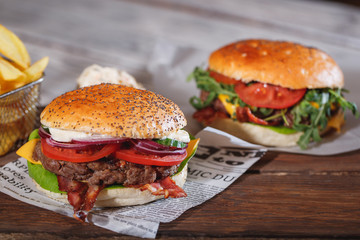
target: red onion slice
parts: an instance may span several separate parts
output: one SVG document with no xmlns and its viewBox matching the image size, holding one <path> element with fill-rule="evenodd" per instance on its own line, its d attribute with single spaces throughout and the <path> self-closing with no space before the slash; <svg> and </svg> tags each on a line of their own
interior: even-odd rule
<svg viewBox="0 0 360 240">
<path fill-rule="evenodd" d="M 41 126 L 39 129 L 39 132 L 38 133 L 41 138 L 49 138 L 50 136 L 50 134 L 45 131 Z"/>
<path fill-rule="evenodd" d="M 134 149 L 138 151 L 143 153 L 156 155 L 160 156 L 171 155 L 180 155 L 185 153 L 186 152 L 186 148 L 173 148 L 159 144 L 155 142 L 154 143 L 156 144 L 149 143 L 153 141 L 149 140 L 141 140 L 139 141 L 132 141 L 134 144 Z M 162 149 L 157 148 L 155 147 L 160 147 L 156 145 L 161 145 L 162 147 Z"/>
<path fill-rule="evenodd" d="M 168 150 L 171 148 L 168 146 L 166 146 L 155 142 L 151 140 L 147 140 L 146 139 L 142 140 L 132 141 L 136 143 L 134 144 L 141 144 L 141 145 L 150 149 L 159 150 Z"/>
<path fill-rule="evenodd" d="M 72 143 L 68 143 L 60 142 L 54 140 L 50 137 L 45 138 L 45 139 L 47 143 L 48 144 L 53 147 L 57 147 L 71 149 L 84 149 L 90 146 L 89 144 Z"/>
<path fill-rule="evenodd" d="M 118 143 L 122 143 L 131 139 L 125 138 L 93 138 L 81 140 L 73 140 L 68 143 L 63 142 L 59 142 L 53 139 L 50 134 L 45 131 L 41 126 L 39 129 L 39 134 L 41 138 L 46 140 L 46 141 L 50 146 L 71 149 L 84 149 L 94 145 L 101 145 Z M 136 140 L 132 139 L 131 142 L 133 143 L 134 149 L 140 152 L 148 154 L 152 154 L 160 156 L 171 155 L 180 155 L 186 153 L 186 147 L 182 148 L 177 148 L 160 144 L 151 140 L 146 139 Z"/>
</svg>

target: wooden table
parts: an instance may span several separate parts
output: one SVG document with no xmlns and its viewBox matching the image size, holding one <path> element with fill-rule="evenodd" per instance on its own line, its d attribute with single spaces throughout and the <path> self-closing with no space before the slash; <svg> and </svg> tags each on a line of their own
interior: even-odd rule
<svg viewBox="0 0 360 240">
<path fill-rule="evenodd" d="M 325 48 L 335 59 L 344 59 L 347 55 L 360 56 L 360 10 L 356 7 L 327 2 L 295 1 L 240 1 L 214 1 L 116 0 L 70 0 L 60 1 L 52 0 L 12 1 L 0 0 L 0 22 L 18 34 L 25 43 L 34 61 L 44 55 L 50 56 L 51 61 L 46 73 L 47 79 L 43 85 L 41 104 L 45 105 L 53 98 L 63 92 L 74 88 L 76 78 L 86 66 L 94 63 L 125 69 L 146 85 L 150 79 L 147 67 L 155 43 L 161 38 L 173 44 L 208 52 L 224 44 L 238 39 L 254 37 L 285 39 Z M 285 153 L 269 152 L 245 174 L 223 192 L 205 203 L 186 212 L 173 222 L 160 225 L 157 237 L 162 239 L 185 238 L 351 238 L 360 238 L 360 150 L 333 156 L 313 156 Z M 0 192 L 0 239 L 119 239 L 130 238 L 89 224 L 82 224 L 73 219 L 20 202 Z M 343 65 L 344 73 L 350 84 L 357 84 L 360 73 L 354 62 L 352 66 Z M 0 166 L 17 158 L 13 152 L 0 159 Z"/>
</svg>

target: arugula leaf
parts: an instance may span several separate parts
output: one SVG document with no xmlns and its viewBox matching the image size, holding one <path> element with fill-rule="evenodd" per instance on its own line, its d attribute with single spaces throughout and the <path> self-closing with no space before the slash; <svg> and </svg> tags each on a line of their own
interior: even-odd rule
<svg viewBox="0 0 360 240">
<path fill-rule="evenodd" d="M 335 100 L 334 101 L 338 102 L 340 105 L 344 110 L 349 109 L 353 114 L 356 118 L 359 118 L 359 114 L 360 115 L 357 107 L 356 104 L 348 101 L 344 98 L 342 96 L 342 91 L 344 92 L 348 92 L 347 90 L 343 89 L 339 89 L 335 90 L 329 89 L 329 94 L 330 92 Z"/>
<path fill-rule="evenodd" d="M 196 83 L 198 88 L 205 91 L 209 93 L 206 100 L 202 101 L 199 97 L 193 96 L 190 100 L 191 105 L 198 110 L 208 106 L 219 96 L 217 95 L 223 94 L 228 95 L 231 99 L 232 102 L 238 101 L 242 101 L 237 95 L 234 90 L 234 86 L 229 84 L 218 83 L 215 79 L 210 76 L 209 72 L 198 67 L 196 67 L 192 73 L 188 76 L 187 81 L 194 79 Z"/>
<path fill-rule="evenodd" d="M 287 111 L 287 109 L 281 109 L 280 113 L 272 115 L 264 119 L 265 121 L 269 121 L 280 117 L 282 118 L 285 124 L 285 125 L 289 125 L 287 120 L 285 116 L 285 115 Z"/>
<path fill-rule="evenodd" d="M 268 116 L 273 113 L 274 109 L 269 108 L 265 108 L 261 107 L 260 109 L 259 107 L 259 111 L 265 116 Z"/>
<path fill-rule="evenodd" d="M 234 91 L 234 85 L 219 83 L 210 76 L 209 72 L 198 67 L 196 67 L 192 73 L 188 76 L 187 81 L 195 80 L 198 88 L 209 93 L 206 100 L 204 101 L 197 97 L 192 97 L 189 102 L 198 110 L 208 106 L 217 98 L 219 94 L 227 94 L 230 98 L 230 102 L 234 104 L 238 104 L 242 107 L 248 106 L 252 112 L 259 111 L 265 118 L 265 122 L 281 116 L 286 126 L 290 125 L 289 124 L 285 114 L 289 110 L 293 118 L 293 124 L 292 129 L 305 133 L 299 139 L 298 144 L 302 149 L 306 149 L 310 141 L 317 141 L 315 142 L 321 141 L 320 132 L 326 128 L 327 124 L 333 108 L 341 107 L 344 111 L 347 109 L 351 111 L 356 118 L 359 118 L 360 114 L 355 103 L 350 102 L 345 99 L 342 94 L 348 90 L 339 88 L 335 89 L 326 88 L 318 89 L 312 89 L 308 90 L 303 99 L 293 107 L 282 111 L 278 114 L 273 115 L 273 109 L 259 108 L 245 104 Z"/>
<path fill-rule="evenodd" d="M 316 89 L 308 90 L 302 101 L 295 106 L 291 111 L 294 117 L 294 123 L 293 127 L 295 130 L 304 132 L 297 143 L 302 149 L 306 149 L 308 145 L 311 140 L 318 142 L 321 141 L 320 132 L 326 128 L 328 120 L 331 115 L 331 111 L 333 106 L 340 106 L 343 110 L 350 109 L 355 116 L 355 117 L 359 118 L 359 113 L 355 104 L 348 101 L 342 96 L 342 92 L 346 90 L 338 89 L 333 89 L 326 88 L 322 89 Z M 304 119 L 309 119 L 309 122 L 304 121 Z"/>
</svg>

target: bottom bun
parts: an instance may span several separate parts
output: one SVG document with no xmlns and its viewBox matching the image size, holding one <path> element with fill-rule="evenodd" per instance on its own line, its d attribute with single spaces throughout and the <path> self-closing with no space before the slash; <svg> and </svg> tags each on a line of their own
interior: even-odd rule
<svg viewBox="0 0 360 240">
<path fill-rule="evenodd" d="M 223 131 L 231 134 L 237 137 L 254 144 L 258 144 L 266 146 L 283 147 L 288 147 L 297 145 L 297 141 L 298 141 L 303 132 L 299 132 L 291 134 L 283 134 L 279 133 L 267 128 L 253 124 L 249 123 L 243 123 L 235 121 L 231 119 L 219 118 L 214 121 L 210 126 Z"/>
<path fill-rule="evenodd" d="M 99 194 L 95 203 L 95 207 L 117 207 L 124 206 L 139 205 L 154 201 L 160 199 L 164 197 L 163 195 L 157 196 L 151 194 L 149 190 L 142 191 L 138 188 L 124 187 L 126 188 L 103 189 Z M 45 193 L 49 197 L 53 199 L 61 202 L 68 203 L 67 194 L 55 193 L 42 188 L 40 185 L 35 182 L 38 189 Z M 187 166 L 185 166 L 181 172 L 171 177 L 179 187 L 183 187 L 185 183 L 187 176 Z"/>
</svg>

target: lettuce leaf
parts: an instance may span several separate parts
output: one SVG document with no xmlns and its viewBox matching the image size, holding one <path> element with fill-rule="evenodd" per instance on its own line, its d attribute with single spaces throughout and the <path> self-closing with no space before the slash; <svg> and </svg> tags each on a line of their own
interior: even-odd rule
<svg viewBox="0 0 360 240">
<path fill-rule="evenodd" d="M 252 123 L 250 123 L 261 127 L 262 127 L 266 128 L 278 133 L 283 134 L 293 134 L 299 132 L 294 129 L 283 126 L 270 126 L 260 125 Z"/>
<path fill-rule="evenodd" d="M 59 190 L 57 177 L 55 174 L 48 171 L 41 165 L 39 164 L 34 164 L 28 161 L 28 166 L 29 176 L 33 179 L 43 188 L 49 191 L 56 193 L 66 193 Z"/>
</svg>

